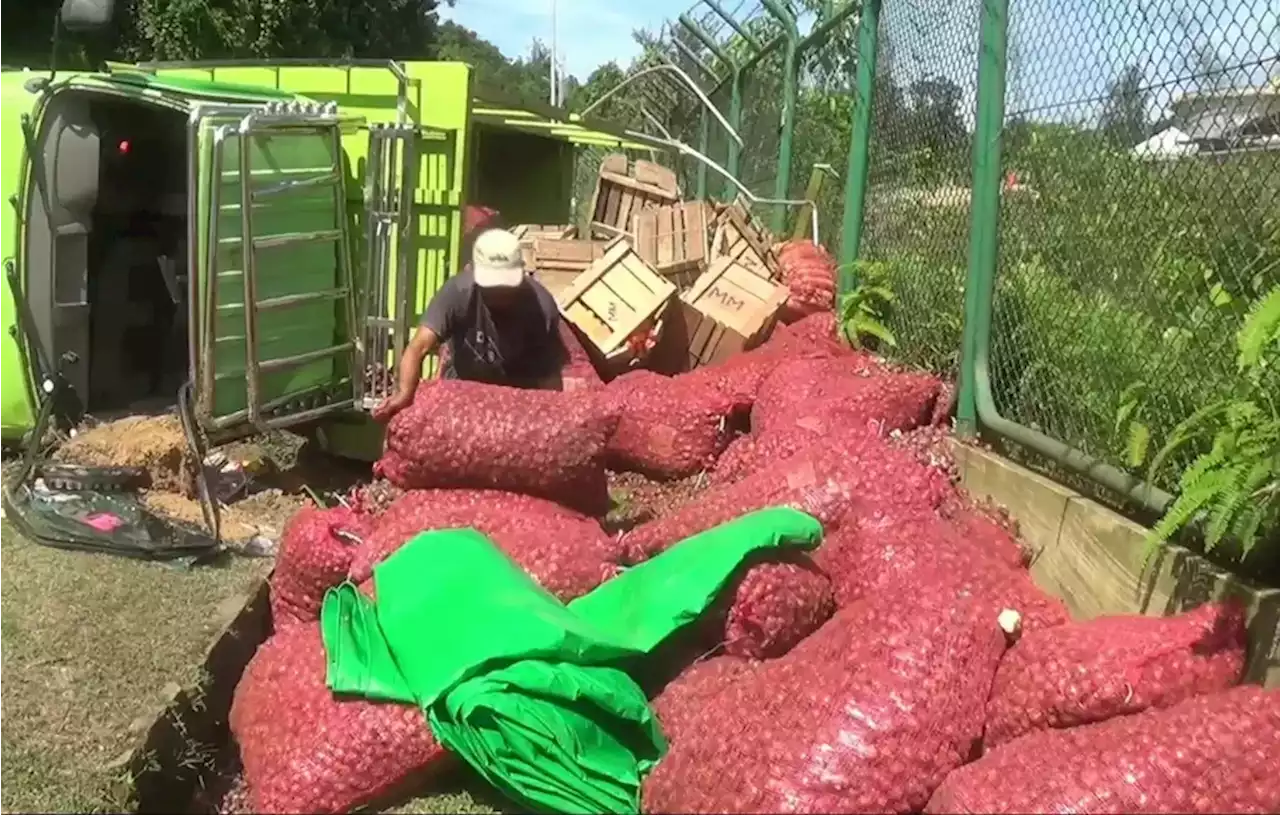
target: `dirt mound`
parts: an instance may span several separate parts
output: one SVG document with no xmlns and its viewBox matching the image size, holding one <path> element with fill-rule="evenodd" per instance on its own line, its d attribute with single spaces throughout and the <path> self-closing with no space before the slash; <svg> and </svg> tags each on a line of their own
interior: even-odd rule
<svg viewBox="0 0 1280 815">
<path fill-rule="evenodd" d="M 93 467 L 139 467 L 147 472 L 152 490 L 194 496 L 195 463 L 189 452 L 184 434 L 176 415 L 127 417 L 82 431 L 55 452 L 54 461 Z"/>
</svg>

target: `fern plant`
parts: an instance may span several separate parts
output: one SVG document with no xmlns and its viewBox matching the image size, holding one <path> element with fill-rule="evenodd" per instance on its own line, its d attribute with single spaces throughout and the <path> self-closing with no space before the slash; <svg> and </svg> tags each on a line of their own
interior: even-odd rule
<svg viewBox="0 0 1280 815">
<path fill-rule="evenodd" d="M 1209 450 L 1197 457 L 1181 476 L 1177 496 L 1148 536 L 1148 557 L 1159 544 L 1190 523 L 1203 523 L 1204 545 L 1208 552 L 1229 536 L 1240 543 L 1242 557 L 1247 557 L 1259 540 L 1280 528 L 1280 417 L 1274 385 L 1280 360 L 1280 285 L 1254 303 L 1236 337 L 1238 366 L 1241 377 L 1240 393 L 1201 408 L 1175 427 L 1148 467 L 1148 481 L 1172 455 L 1190 445 L 1208 443 Z"/>
<path fill-rule="evenodd" d="M 1120 396 L 1120 406 L 1117 411 L 1114 434 L 1123 438 L 1124 460 L 1129 468 L 1139 468 L 1147 458 L 1150 447 L 1151 432 L 1146 416 L 1146 402 L 1150 387 L 1145 381 L 1139 380 L 1126 387 Z"/>
<path fill-rule="evenodd" d="M 892 347 L 897 345 L 895 336 L 886 324 L 887 309 L 896 299 L 888 280 L 890 271 L 883 263 L 860 261 L 853 264 L 856 274 L 855 286 L 842 296 L 838 306 L 838 316 L 841 333 L 852 348 L 867 348 L 870 342 L 880 342 Z"/>
</svg>

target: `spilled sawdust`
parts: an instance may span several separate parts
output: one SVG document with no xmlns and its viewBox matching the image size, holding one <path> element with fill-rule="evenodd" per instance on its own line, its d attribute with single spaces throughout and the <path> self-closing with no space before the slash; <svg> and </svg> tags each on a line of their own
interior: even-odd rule
<svg viewBox="0 0 1280 815">
<path fill-rule="evenodd" d="M 220 529 L 223 540 L 241 544 L 259 534 L 273 540 L 278 540 L 289 517 L 307 502 L 306 497 L 285 494 L 277 490 L 266 490 L 221 508 L 220 517 Z M 199 501 L 186 496 L 168 492 L 148 491 L 142 495 L 143 503 L 157 514 L 204 528 L 204 518 Z"/>
<path fill-rule="evenodd" d="M 195 462 L 190 454 L 178 417 L 171 415 L 158 416 L 134 416 L 106 423 L 81 431 L 54 453 L 53 458 L 57 462 L 95 467 L 139 467 L 148 474 L 151 490 L 177 493 L 183 496 L 194 495 Z"/>
</svg>

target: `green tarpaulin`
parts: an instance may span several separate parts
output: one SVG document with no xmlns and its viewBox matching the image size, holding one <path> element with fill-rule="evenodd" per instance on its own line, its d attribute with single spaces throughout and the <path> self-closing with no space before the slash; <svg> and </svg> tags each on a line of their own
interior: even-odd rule
<svg viewBox="0 0 1280 815">
<path fill-rule="evenodd" d="M 546 592 L 489 540 L 471 528 L 421 533 L 374 569 L 376 603 L 347 583 L 327 593 L 322 610 L 322 625 L 328 660 L 328 685 L 334 692 L 421 705 L 437 739 L 513 800 L 536 811 L 597 813 L 638 812 L 640 781 L 665 752 L 666 742 L 638 684 L 618 666 L 650 653 L 664 639 L 702 614 L 745 558 L 756 551 L 781 546 L 813 548 L 821 538 L 821 526 L 813 517 L 788 507 L 757 511 L 677 544 L 653 560 L 629 570 L 566 606 Z"/>
</svg>

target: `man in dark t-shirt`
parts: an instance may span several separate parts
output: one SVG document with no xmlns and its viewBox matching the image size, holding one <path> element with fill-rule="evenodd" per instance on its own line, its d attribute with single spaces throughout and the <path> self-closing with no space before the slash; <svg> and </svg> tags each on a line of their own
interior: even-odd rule
<svg viewBox="0 0 1280 815">
<path fill-rule="evenodd" d="M 507 230 L 489 229 L 475 238 L 471 263 L 461 273 L 449 279 L 430 301 L 415 333 L 402 355 L 396 391 L 375 408 L 374 417 L 383 422 L 410 404 L 419 381 L 424 358 L 444 343 L 449 343 L 449 359 L 443 377 L 525 388 L 556 387 L 563 360 L 563 348 L 559 339 L 559 310 L 553 297 L 545 287 L 524 271 L 518 239 Z"/>
</svg>

